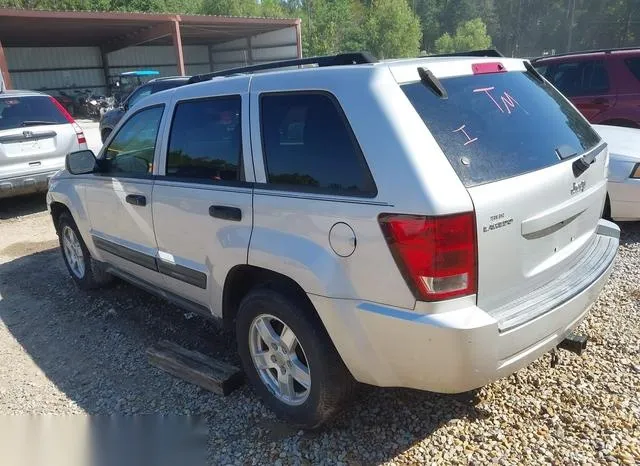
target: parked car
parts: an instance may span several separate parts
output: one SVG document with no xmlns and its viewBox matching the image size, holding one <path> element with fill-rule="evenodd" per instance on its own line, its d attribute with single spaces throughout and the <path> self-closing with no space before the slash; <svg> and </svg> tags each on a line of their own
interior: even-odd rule
<svg viewBox="0 0 640 466">
<path fill-rule="evenodd" d="M 65 109 L 69 114 L 73 116 L 75 112 L 75 107 L 74 100 L 63 91 L 62 91 L 57 95 L 52 96 L 65 108 Z"/>
<path fill-rule="evenodd" d="M 608 144 L 610 155 L 608 190 L 607 199 L 605 203 L 604 216 L 619 221 L 635 221 L 640 220 L 640 129 L 598 125 L 594 125 L 595 129 Z"/>
<path fill-rule="evenodd" d="M 616 49 L 564 54 L 539 58 L 532 61 L 535 67 L 559 90 L 568 97 L 591 123 L 640 128 L 640 47 L 631 49 Z"/>
<path fill-rule="evenodd" d="M 99 126 L 102 142 L 104 143 L 127 110 L 134 105 L 139 100 L 154 93 L 180 86 L 188 82 L 189 77 L 181 76 L 176 77 L 160 78 L 150 81 L 134 90 L 124 101 L 122 105 L 107 112 L 102 115 Z"/>
<path fill-rule="evenodd" d="M 64 167 L 65 157 L 68 153 L 87 149 L 85 137 L 81 128 L 59 102 L 51 96 L 31 91 L 5 91 L 0 94 L 0 198 L 47 190 L 48 181 L 56 172 Z"/>
<path fill-rule="evenodd" d="M 587 121 L 525 61 L 510 58 L 444 57 L 377 62 L 366 54 L 351 54 L 262 65 L 195 77 L 190 84 L 140 99 L 128 112 L 98 156 L 86 150 L 69 155 L 66 170 L 52 179 L 48 204 L 70 275 L 82 289 L 100 287 L 113 274 L 204 316 L 218 318 L 235 331 L 240 358 L 249 383 L 279 416 L 305 429 L 319 426 L 342 407 L 358 382 L 387 387 L 403 387 L 447 393 L 465 392 L 517 371 L 562 342 L 583 319 L 609 277 L 620 240 L 618 226 L 600 218 L 606 195 L 607 147 Z M 321 66 L 282 70 L 277 68 L 315 62 Z"/>
<path fill-rule="evenodd" d="M 118 104 L 122 102 L 124 98 L 133 92 L 138 87 L 159 76 L 160 72 L 156 70 L 136 70 L 132 71 L 128 71 L 120 73 L 113 83 L 111 87 L 112 92 Z"/>
</svg>

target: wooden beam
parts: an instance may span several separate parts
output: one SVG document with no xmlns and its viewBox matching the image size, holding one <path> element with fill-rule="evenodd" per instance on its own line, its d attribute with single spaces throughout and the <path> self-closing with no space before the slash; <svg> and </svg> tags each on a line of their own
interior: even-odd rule
<svg viewBox="0 0 640 466">
<path fill-rule="evenodd" d="M 104 53 L 108 53 L 125 48 L 138 45 L 162 38 L 172 35 L 174 30 L 174 25 L 178 23 L 175 19 L 167 22 L 158 24 L 140 29 L 134 33 L 118 37 L 109 41 L 103 45 L 102 49 Z"/>
<path fill-rule="evenodd" d="M 298 19 L 295 26 L 296 30 L 296 38 L 297 52 L 298 58 L 302 58 L 303 53 L 302 50 L 301 26 L 301 21 L 302 20 Z"/>
<path fill-rule="evenodd" d="M 249 65 L 253 65 L 254 63 L 253 56 L 252 37 L 252 36 L 247 37 L 248 63 Z"/>
<path fill-rule="evenodd" d="M 178 20 L 174 20 L 172 25 L 172 29 L 171 33 L 176 56 L 176 62 L 178 74 L 181 76 L 186 76 L 186 73 L 184 61 L 184 56 L 180 31 L 180 25 Z"/>
<path fill-rule="evenodd" d="M 149 363 L 177 377 L 218 394 L 227 395 L 243 383 L 243 376 L 241 371 L 236 367 L 214 359 L 195 351 L 188 350 L 165 340 L 147 349 Z"/>
<path fill-rule="evenodd" d="M 4 51 L 4 49 L 0 41 L 0 75 L 2 75 L 2 79 L 4 83 L 4 89 L 13 89 L 12 84 L 11 77 L 9 73 L 8 65 Z M 1 85 L 0 87 L 0 91 L 3 90 Z"/>
</svg>

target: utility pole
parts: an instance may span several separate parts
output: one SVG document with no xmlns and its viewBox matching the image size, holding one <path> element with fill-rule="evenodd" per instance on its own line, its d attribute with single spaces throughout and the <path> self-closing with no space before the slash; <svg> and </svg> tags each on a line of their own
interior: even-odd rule
<svg viewBox="0 0 640 466">
<path fill-rule="evenodd" d="M 569 0 L 569 9 L 568 13 L 569 19 L 568 25 L 569 24 L 567 48 L 566 52 L 570 52 L 572 48 L 572 37 L 574 25 L 575 15 L 575 4 L 576 0 Z"/>
</svg>

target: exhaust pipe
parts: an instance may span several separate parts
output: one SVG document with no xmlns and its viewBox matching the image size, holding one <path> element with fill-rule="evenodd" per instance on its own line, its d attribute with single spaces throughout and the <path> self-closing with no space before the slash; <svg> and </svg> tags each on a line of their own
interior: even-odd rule
<svg viewBox="0 0 640 466">
<path fill-rule="evenodd" d="M 580 356 L 587 346 L 588 337 L 584 335 L 581 335 L 573 333 L 570 333 L 566 335 L 565 339 L 560 342 L 558 348 L 566 350 L 574 353 Z"/>
</svg>

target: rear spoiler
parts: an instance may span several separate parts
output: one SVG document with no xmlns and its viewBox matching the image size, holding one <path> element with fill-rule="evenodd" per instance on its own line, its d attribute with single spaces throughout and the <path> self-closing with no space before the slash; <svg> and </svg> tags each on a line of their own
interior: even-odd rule
<svg viewBox="0 0 640 466">
<path fill-rule="evenodd" d="M 427 57 L 452 57 L 456 56 L 465 57 L 504 57 L 504 55 L 496 49 L 481 49 L 479 50 L 474 50 L 462 52 L 449 53 L 433 55 L 427 55 Z"/>
</svg>

